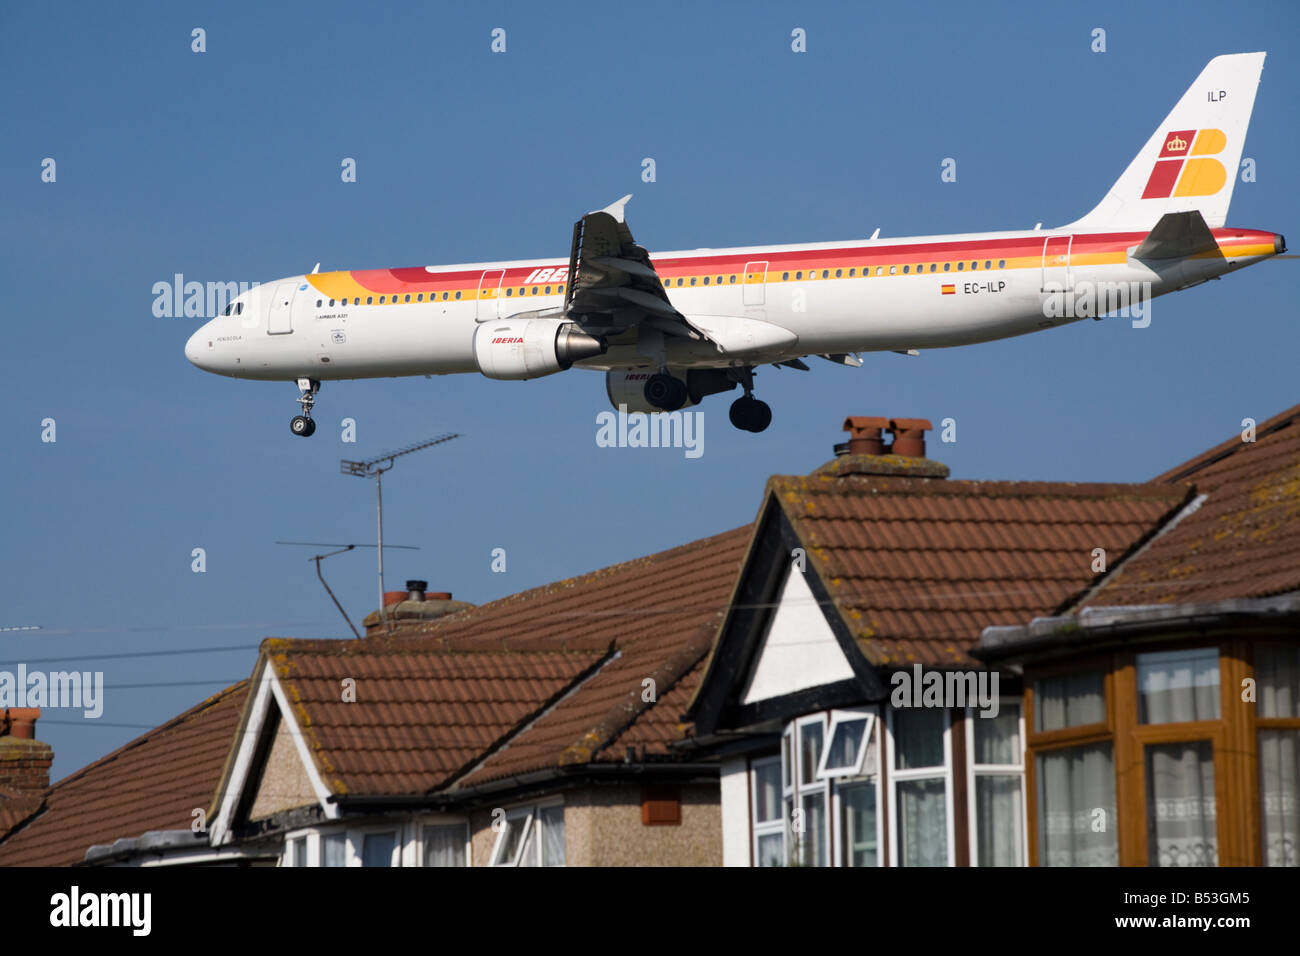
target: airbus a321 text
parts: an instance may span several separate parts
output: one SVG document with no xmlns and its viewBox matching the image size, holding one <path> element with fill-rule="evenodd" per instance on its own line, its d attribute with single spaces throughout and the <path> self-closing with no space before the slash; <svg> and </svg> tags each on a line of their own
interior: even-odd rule
<svg viewBox="0 0 1300 956">
<path fill-rule="evenodd" d="M 1093 290 L 1140 289 L 1152 298 L 1196 285 L 1286 251 L 1281 234 L 1226 226 L 1226 220 L 1265 53 L 1223 55 L 1212 59 L 1099 204 L 1081 219 L 1054 229 L 650 253 L 635 242 L 623 217 L 628 196 L 576 222 L 568 258 L 305 274 L 254 286 L 192 335 L 184 350 L 188 360 L 203 370 L 237 378 L 296 381 L 302 413 L 291 420 L 294 435 L 313 434 L 312 407 L 323 380 L 478 372 L 492 379 L 524 380 L 576 368 L 604 370 L 609 401 L 635 411 L 675 410 L 740 386 L 729 416 L 736 427 L 759 433 L 771 422 L 771 409 L 753 395 L 755 367 L 769 364 L 806 370 L 809 355 L 856 367 L 861 352 L 918 350 L 971 344 L 1013 336 L 1100 314 Z M 1076 297 L 1093 307 L 1072 308 Z"/>
</svg>

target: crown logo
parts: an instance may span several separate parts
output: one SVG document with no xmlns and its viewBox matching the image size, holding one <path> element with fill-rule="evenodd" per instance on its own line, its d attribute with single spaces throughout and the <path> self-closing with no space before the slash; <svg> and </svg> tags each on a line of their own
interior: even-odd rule
<svg viewBox="0 0 1300 956">
<path fill-rule="evenodd" d="M 1168 140 L 1165 147 L 1170 151 L 1184 151 L 1187 147 L 1187 141 L 1176 135 Z"/>
</svg>

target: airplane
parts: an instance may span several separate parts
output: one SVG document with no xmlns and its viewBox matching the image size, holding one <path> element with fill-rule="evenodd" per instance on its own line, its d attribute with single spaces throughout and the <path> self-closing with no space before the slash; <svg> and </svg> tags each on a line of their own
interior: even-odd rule
<svg viewBox="0 0 1300 956">
<path fill-rule="evenodd" d="M 862 240 L 649 253 L 633 239 L 623 214 L 629 195 L 576 221 L 568 258 L 308 273 L 261 284 L 242 293 L 187 341 L 185 357 L 202 370 L 237 378 L 295 381 L 302 411 L 290 422 L 293 435 L 312 435 L 314 398 L 325 380 L 479 372 L 497 380 L 524 380 L 578 368 L 604 371 L 610 404 L 641 412 L 675 411 L 740 386 L 744 393 L 729 407 L 732 425 L 757 434 L 772 422 L 771 408 L 754 396 L 755 369 L 764 365 L 808 370 L 807 356 L 858 368 L 862 351 L 905 352 L 989 342 L 1105 314 L 1121 300 L 1101 292 L 1133 290 L 1154 297 L 1191 287 L 1287 251 L 1283 235 L 1226 225 L 1227 214 L 1265 56 L 1260 51 L 1212 58 L 1103 199 L 1085 216 L 1059 228 L 900 238 Z"/>
</svg>

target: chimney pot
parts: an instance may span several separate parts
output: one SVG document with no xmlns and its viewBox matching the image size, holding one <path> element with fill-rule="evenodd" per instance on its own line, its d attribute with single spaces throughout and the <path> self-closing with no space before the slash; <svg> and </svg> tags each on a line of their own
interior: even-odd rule
<svg viewBox="0 0 1300 956">
<path fill-rule="evenodd" d="M 925 432 L 934 428 L 928 419 L 910 418 L 893 418 L 888 425 L 888 430 L 894 437 L 891 449 L 893 454 L 906 457 L 926 458 Z"/>
<path fill-rule="evenodd" d="M 419 580 L 408 580 L 406 583 L 408 594 L 407 599 L 412 601 L 423 602 L 426 598 L 426 593 L 428 586 L 427 581 Z"/>
<path fill-rule="evenodd" d="M 35 740 L 35 725 L 37 720 L 41 715 L 41 708 L 7 708 L 0 717 L 0 736 L 8 736 L 19 739 Z"/>
<path fill-rule="evenodd" d="M 885 453 L 885 447 L 880 432 L 889 426 L 890 420 L 883 417 L 851 416 L 845 419 L 842 429 L 851 433 L 847 449 L 847 454 L 862 455 L 881 455 Z"/>
</svg>

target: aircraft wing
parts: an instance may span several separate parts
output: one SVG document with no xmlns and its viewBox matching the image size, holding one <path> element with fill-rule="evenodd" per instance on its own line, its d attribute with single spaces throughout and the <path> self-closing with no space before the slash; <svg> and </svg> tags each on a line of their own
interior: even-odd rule
<svg viewBox="0 0 1300 956">
<path fill-rule="evenodd" d="M 564 314 L 588 332 L 599 335 L 614 335 L 638 326 L 657 329 L 667 335 L 713 341 L 702 329 L 696 327 L 672 305 L 652 264 L 647 250 L 635 242 L 624 218 L 624 206 L 631 197 L 630 193 L 604 209 L 585 214 L 574 226 L 569 274 L 572 278 L 567 289 Z"/>
</svg>

